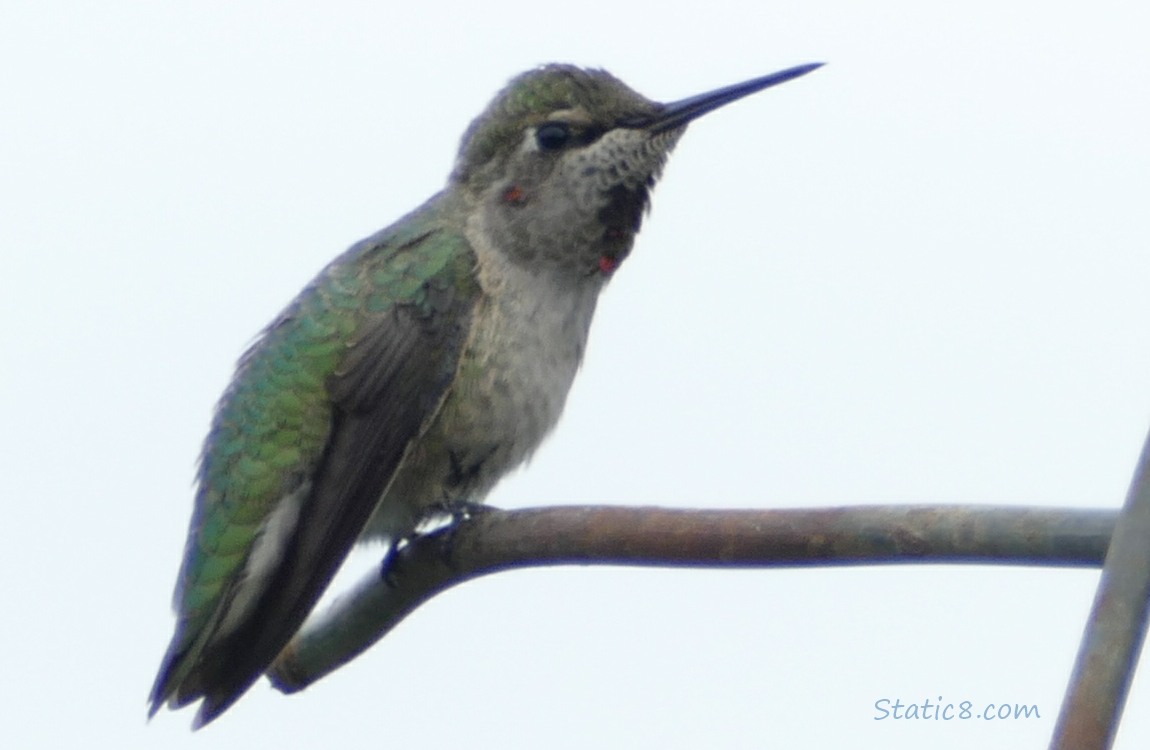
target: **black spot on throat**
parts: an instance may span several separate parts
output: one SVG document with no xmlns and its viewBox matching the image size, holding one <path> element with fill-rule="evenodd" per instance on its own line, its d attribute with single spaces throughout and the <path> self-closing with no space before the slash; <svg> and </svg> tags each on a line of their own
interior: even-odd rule
<svg viewBox="0 0 1150 750">
<path fill-rule="evenodd" d="M 609 230 L 620 233 L 633 235 L 639 231 L 644 213 L 649 201 L 649 189 L 645 186 L 631 189 L 621 185 L 617 185 L 608 190 L 608 202 L 599 212 L 598 217 L 601 223 Z"/>
</svg>

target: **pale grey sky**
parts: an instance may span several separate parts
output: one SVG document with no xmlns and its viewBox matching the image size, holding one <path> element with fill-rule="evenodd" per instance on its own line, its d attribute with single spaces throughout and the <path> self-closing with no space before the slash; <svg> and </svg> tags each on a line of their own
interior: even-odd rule
<svg viewBox="0 0 1150 750">
<path fill-rule="evenodd" d="M 491 495 L 493 505 L 596 503 L 771 507 L 932 501 L 1119 507 L 1150 419 L 1150 103 L 1149 8 L 1132 2 L 887 2 L 714 0 L 696 8 L 625 2 L 521 3 L 240 2 L 104 3 L 8 1 L 0 11 L 0 232 L 0 345 L 7 516 L 0 529 L 2 743 L 12 747 L 334 747 L 720 747 L 1041 748 L 1050 734 L 1097 578 L 1096 572 L 962 567 L 716 572 L 567 569 L 509 573 L 459 587 L 417 612 L 366 656 L 303 693 L 285 698 L 261 683 L 200 737 L 187 732 L 193 714 L 164 712 L 145 726 L 145 697 L 174 624 L 168 606 L 190 511 L 193 465 L 212 407 L 248 341 L 330 257 L 414 207 L 443 184 L 461 131 L 509 76 L 552 59 L 608 68 L 649 97 L 672 100 L 802 62 L 827 60 L 827 68 L 734 105 L 693 125 L 670 161 L 639 244 L 602 299 L 585 365 L 558 430 L 529 467 Z M 1040 721 L 876 722 L 876 699 L 935 700 L 1037 704 Z M 1143 678 L 1134 685 L 1117 748 L 1142 748 L 1150 741 L 1150 699 Z"/>
</svg>

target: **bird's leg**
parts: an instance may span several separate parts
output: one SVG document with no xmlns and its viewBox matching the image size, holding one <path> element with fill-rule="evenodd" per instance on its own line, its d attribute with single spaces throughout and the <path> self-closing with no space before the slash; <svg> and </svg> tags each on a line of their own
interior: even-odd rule
<svg viewBox="0 0 1150 750">
<path fill-rule="evenodd" d="M 490 506 L 481 503 L 463 499 L 454 499 L 441 501 L 428 507 L 417 521 L 408 539 L 412 540 L 417 537 L 431 536 L 447 532 L 461 523 L 465 522 L 478 515 L 491 510 Z"/>
</svg>

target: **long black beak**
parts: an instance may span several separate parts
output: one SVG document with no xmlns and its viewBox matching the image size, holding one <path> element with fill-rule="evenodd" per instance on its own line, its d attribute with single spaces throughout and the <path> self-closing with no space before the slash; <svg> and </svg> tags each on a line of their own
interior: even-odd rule
<svg viewBox="0 0 1150 750">
<path fill-rule="evenodd" d="M 624 127 L 648 130 L 653 135 L 680 127 L 703 115 L 727 104 L 762 90 L 795 79 L 820 67 L 825 63 L 811 63 L 798 66 L 674 102 L 662 105 L 661 110 L 653 116 L 633 119 L 624 123 Z"/>
</svg>

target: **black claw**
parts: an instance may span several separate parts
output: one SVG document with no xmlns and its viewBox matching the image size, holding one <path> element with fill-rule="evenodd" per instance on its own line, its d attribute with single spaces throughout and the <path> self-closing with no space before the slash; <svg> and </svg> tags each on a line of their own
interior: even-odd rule
<svg viewBox="0 0 1150 750">
<path fill-rule="evenodd" d="M 393 542 L 389 541 L 379 564 L 379 571 L 380 579 L 390 588 L 394 589 L 398 587 L 398 582 L 396 577 L 395 562 L 400 551 L 410 543 L 407 538 L 401 538 Z"/>
</svg>

